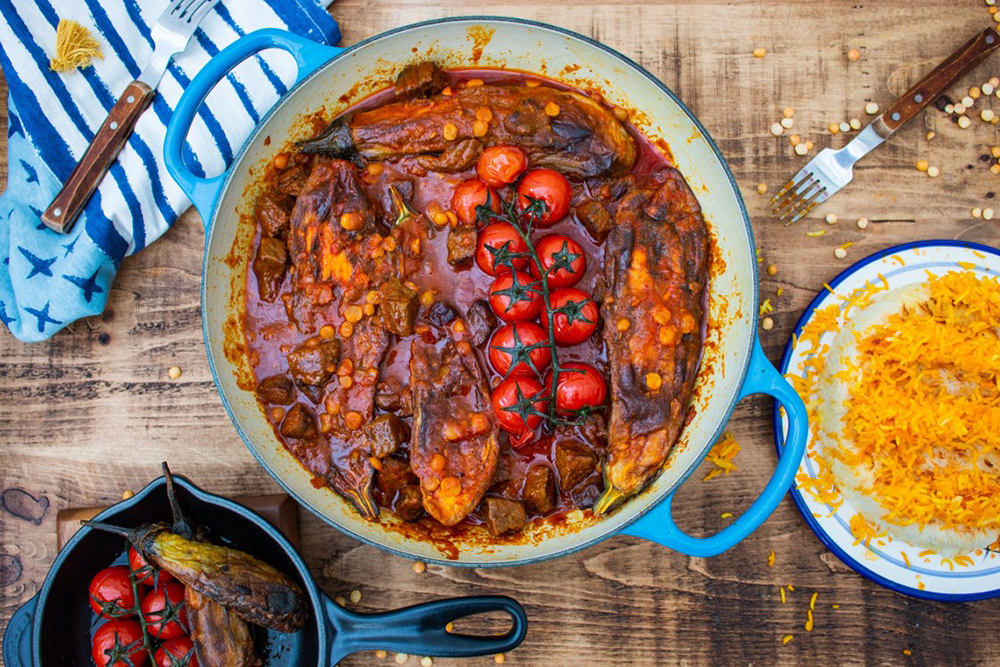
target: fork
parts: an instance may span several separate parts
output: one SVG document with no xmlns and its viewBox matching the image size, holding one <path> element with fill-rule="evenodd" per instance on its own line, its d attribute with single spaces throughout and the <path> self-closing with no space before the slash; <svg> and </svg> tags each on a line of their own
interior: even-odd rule
<svg viewBox="0 0 1000 667">
<path fill-rule="evenodd" d="M 882 143 L 898 129 L 939 96 L 956 81 L 981 62 L 1000 45 L 1000 35 L 992 28 L 986 28 L 963 45 L 892 104 L 844 147 L 838 150 L 827 148 L 822 150 L 789 180 L 775 195 L 768 204 L 782 221 L 788 219 L 787 224 L 795 223 L 853 180 L 853 167 L 856 162 Z"/>
<path fill-rule="evenodd" d="M 132 133 L 136 122 L 152 101 L 157 87 L 173 56 L 184 50 L 201 21 L 218 0 L 172 0 L 152 28 L 151 37 L 154 43 L 153 53 L 137 79 L 128 84 L 60 191 L 41 217 L 44 224 L 58 233 L 68 233 L 81 212 Z"/>
</svg>

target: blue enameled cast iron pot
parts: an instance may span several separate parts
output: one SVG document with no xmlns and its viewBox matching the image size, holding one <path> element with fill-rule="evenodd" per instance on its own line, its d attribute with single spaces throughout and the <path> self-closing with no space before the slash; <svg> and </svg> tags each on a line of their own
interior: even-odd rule
<svg viewBox="0 0 1000 667">
<path fill-rule="evenodd" d="M 799 396 L 764 356 L 756 336 L 758 301 L 758 267 L 750 222 L 733 176 L 706 130 L 668 88 L 628 58 L 586 37 L 548 25 L 508 18 L 474 17 L 433 21 L 392 30 L 345 49 L 316 44 L 286 32 L 266 30 L 247 35 L 217 55 L 189 84 L 167 129 L 165 152 L 167 168 L 199 210 L 207 230 L 202 289 L 203 326 L 210 365 L 223 402 L 237 430 L 254 456 L 299 502 L 335 526 L 358 539 L 410 558 L 477 567 L 516 565 L 564 555 L 621 532 L 642 537 L 694 556 L 717 555 L 745 538 L 771 514 L 789 488 L 805 446 L 807 415 Z M 693 415 L 661 474 L 649 487 L 606 518 L 581 511 L 571 512 L 565 522 L 532 524 L 523 534 L 498 541 L 476 530 L 443 546 L 398 528 L 397 519 L 385 512 L 377 522 L 363 520 L 349 504 L 329 489 L 313 487 L 310 475 L 281 445 L 252 392 L 251 370 L 245 354 L 232 353 L 241 346 L 245 275 L 252 252 L 254 192 L 265 166 L 292 140 L 306 138 L 313 131 L 303 117 L 321 111 L 327 118 L 389 84 L 403 66 L 429 57 L 447 68 L 487 67 L 544 73 L 574 86 L 599 90 L 607 102 L 635 110 L 633 121 L 647 137 L 667 141 L 675 162 L 697 195 L 714 239 L 706 344 L 693 403 Z M 783 404 L 790 418 L 790 432 L 773 477 L 745 513 L 717 534 L 702 539 L 689 536 L 676 526 L 671 515 L 672 496 L 716 442 L 738 400 L 755 393 L 770 394 Z M 182 146 L 205 96 L 239 63 L 271 47 L 289 52 L 298 66 L 298 80 L 261 121 L 224 174 L 208 178 L 196 177 L 183 163 Z"/>
<path fill-rule="evenodd" d="M 280 532 L 260 516 L 233 501 L 202 491 L 183 477 L 175 476 L 178 500 L 192 521 L 207 528 L 213 541 L 244 550 L 292 577 L 305 593 L 311 610 L 307 627 L 293 634 L 268 631 L 265 665 L 296 667 L 334 665 L 349 654 L 362 650 L 381 649 L 411 654 L 456 657 L 493 654 L 512 650 L 524 640 L 528 622 L 523 608 L 509 597 L 489 596 L 447 599 L 377 614 L 357 614 L 337 605 L 320 591 L 300 556 Z M 38 594 L 14 613 L 3 635 L 3 657 L 6 667 L 50 667 L 56 665 L 92 665 L 90 641 L 91 610 L 88 601 L 88 582 L 99 569 L 109 566 L 123 551 L 125 540 L 84 526 L 59 553 Z M 99 514 L 96 520 L 127 527 L 172 520 L 163 478 L 158 478 L 129 500 L 119 503 Z M 505 612 L 514 620 L 509 632 L 500 636 L 474 636 L 446 632 L 445 626 L 453 620 L 486 612 Z"/>
</svg>

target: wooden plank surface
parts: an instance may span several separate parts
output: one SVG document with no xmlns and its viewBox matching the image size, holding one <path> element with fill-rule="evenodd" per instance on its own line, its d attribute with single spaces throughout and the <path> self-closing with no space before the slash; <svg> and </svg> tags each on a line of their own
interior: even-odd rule
<svg viewBox="0 0 1000 667">
<path fill-rule="evenodd" d="M 787 105 L 795 108 L 796 132 L 824 147 L 846 141 L 826 134 L 826 124 L 864 115 L 866 100 L 884 106 L 976 31 L 993 22 L 981 0 L 732 2 L 611 0 L 514 0 L 501 4 L 472 0 L 339 0 L 332 8 L 349 44 L 394 26 L 440 16 L 498 13 L 550 22 L 595 37 L 640 62 L 681 96 L 719 142 L 743 189 L 763 256 L 780 267 L 776 277 L 763 279 L 764 294 L 783 286 L 771 331 L 761 333 L 767 353 L 776 360 L 792 325 L 818 288 L 854 260 L 893 244 L 927 238 L 963 239 L 998 245 L 1000 222 L 971 218 L 969 209 L 988 206 L 1000 182 L 978 158 L 1000 139 L 996 127 L 977 121 L 963 131 L 937 110 L 928 110 L 858 167 L 854 184 L 804 223 L 788 229 L 773 221 L 755 187 L 764 181 L 773 189 L 805 162 L 768 129 Z M 883 589 L 857 576 L 820 544 L 787 498 L 767 523 L 744 543 L 716 559 L 696 560 L 634 538 L 618 537 L 558 561 L 511 569 L 462 569 L 433 566 L 415 575 L 410 562 L 358 543 L 302 512 L 302 553 L 321 585 L 332 596 L 361 590 L 360 611 L 377 611 L 451 595 L 505 593 L 523 601 L 532 620 L 528 640 L 507 662 L 526 665 L 723 664 L 967 665 L 1000 663 L 998 603 L 947 604 L 911 600 Z M 189 211 L 161 241 L 123 264 L 104 316 L 78 322 L 46 344 L 24 345 L 0 331 L 0 627 L 40 586 L 56 550 L 55 517 L 58 508 L 109 503 L 156 476 L 162 459 L 212 492 L 235 495 L 274 493 L 279 488 L 252 459 L 229 422 L 215 393 L 202 344 L 198 301 L 203 232 L 198 217 Z M 719 528 L 723 511 L 739 512 L 762 487 L 775 462 L 767 401 L 746 401 L 737 411 L 729 427 L 743 446 L 737 473 L 708 483 L 690 482 L 674 502 L 681 525 L 697 532 Z M 1000 75 L 1000 56 L 993 55 L 963 87 Z M 803 630 L 809 594 L 819 592 L 814 631 Z M 942 176 L 931 180 L 912 167 L 923 156 L 939 167 Z M 6 179 L 6 133 L 0 133 L 0 186 Z M 833 249 L 853 241 L 847 260 L 835 260 Z M 797 590 L 781 605 L 778 586 L 791 583 Z M 354 666 L 376 662 L 368 653 L 345 661 Z M 167 369 L 175 364 L 184 370 L 180 380 L 168 380 Z M 853 222 L 863 215 L 874 223 L 863 232 Z M 841 221 L 828 227 L 820 216 L 832 211 Z M 860 62 L 848 62 L 847 49 L 860 49 Z M 803 232 L 824 228 L 827 236 L 809 239 Z M 484 658 L 438 664 L 492 664 Z M 750 56 L 757 46 L 769 49 L 763 60 Z M 776 551 L 775 567 L 767 567 L 767 553 Z"/>
</svg>

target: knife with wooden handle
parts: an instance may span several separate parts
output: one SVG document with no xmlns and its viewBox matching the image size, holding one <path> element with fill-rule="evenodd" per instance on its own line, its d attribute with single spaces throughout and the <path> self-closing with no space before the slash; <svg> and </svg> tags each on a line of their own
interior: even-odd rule
<svg viewBox="0 0 1000 667">
<path fill-rule="evenodd" d="M 49 207 L 43 212 L 41 219 L 46 226 L 59 233 L 68 233 L 112 164 L 131 135 L 139 118 L 152 102 L 156 88 L 173 56 L 185 49 L 200 22 L 219 0 L 172 0 L 151 30 L 155 50 L 137 79 L 129 84 L 109 113 L 80 160 Z"/>
</svg>

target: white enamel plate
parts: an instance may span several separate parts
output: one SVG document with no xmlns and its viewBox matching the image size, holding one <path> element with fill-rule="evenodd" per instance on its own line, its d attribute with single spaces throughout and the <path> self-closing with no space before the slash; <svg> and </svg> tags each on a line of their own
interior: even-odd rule
<svg viewBox="0 0 1000 667">
<path fill-rule="evenodd" d="M 792 489 L 793 498 L 806 521 L 824 544 L 849 566 L 860 574 L 892 590 L 916 597 L 949 601 L 966 601 L 1000 596 L 1000 553 L 984 547 L 958 557 L 947 558 L 896 538 L 883 537 L 873 538 L 866 544 L 855 537 L 849 522 L 859 511 L 849 497 L 840 496 L 844 502 L 836 508 L 806 492 L 796 483 Z M 872 284 L 883 284 L 883 276 L 890 289 L 926 281 L 928 274 L 940 275 L 957 270 L 970 270 L 985 276 L 1000 276 L 1000 250 L 977 244 L 954 241 L 927 241 L 893 247 L 862 260 L 842 273 L 812 301 L 798 322 L 793 336 L 785 348 L 780 371 L 790 378 L 804 378 L 807 372 L 801 365 L 813 350 L 812 344 L 795 344 L 817 311 L 844 301 L 845 297 Z M 820 466 L 809 455 L 816 444 L 812 433 L 799 469 L 799 474 L 818 479 Z M 780 452 L 787 432 L 787 420 L 777 406 L 774 415 L 776 440 Z M 834 337 L 832 330 L 820 338 L 820 347 Z"/>
</svg>

